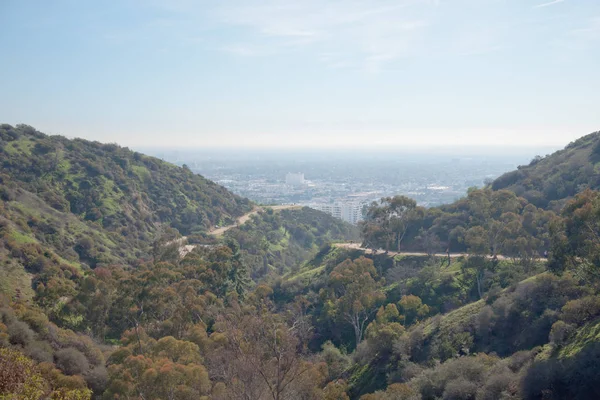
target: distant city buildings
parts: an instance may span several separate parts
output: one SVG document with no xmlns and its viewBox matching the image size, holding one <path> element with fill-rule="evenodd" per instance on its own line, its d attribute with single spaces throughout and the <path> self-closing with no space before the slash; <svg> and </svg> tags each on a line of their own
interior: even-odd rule
<svg viewBox="0 0 600 400">
<path fill-rule="evenodd" d="M 287 173 L 285 180 L 286 185 L 295 187 L 297 186 L 301 186 L 305 185 L 306 182 L 304 177 L 304 173 Z"/>
<path fill-rule="evenodd" d="M 460 158 L 459 162 L 453 152 L 449 158 L 440 160 L 439 155 L 422 154 L 418 160 L 405 160 L 401 157 L 390 156 L 385 152 L 369 158 L 332 153 L 330 157 L 324 157 L 320 154 L 296 155 L 282 153 L 258 157 L 252 154 L 227 152 L 217 156 L 208 156 L 204 153 L 192 154 L 184 152 L 172 153 L 161 151 L 162 156 L 169 161 L 188 165 L 193 171 L 221 184 L 237 194 L 261 204 L 300 204 L 326 211 L 343 219 L 354 222 L 360 218 L 362 207 L 354 207 L 355 213 L 347 211 L 352 206 L 343 206 L 335 203 L 354 203 L 369 204 L 384 197 L 401 194 L 415 199 L 420 206 L 429 207 L 450 203 L 465 195 L 469 187 L 483 185 L 487 178 L 498 176 L 507 171 L 514 169 L 518 163 L 507 165 L 504 154 L 501 161 L 496 160 L 489 153 L 476 158 Z"/>
<path fill-rule="evenodd" d="M 356 224 L 362 220 L 362 210 L 364 202 L 347 202 L 340 201 L 333 203 L 320 203 L 308 204 L 309 207 L 326 213 L 336 218 L 343 220 L 352 224 Z"/>
</svg>

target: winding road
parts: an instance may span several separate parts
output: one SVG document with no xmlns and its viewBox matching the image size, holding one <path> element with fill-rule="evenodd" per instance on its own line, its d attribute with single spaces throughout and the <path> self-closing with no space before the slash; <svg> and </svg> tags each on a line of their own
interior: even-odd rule
<svg viewBox="0 0 600 400">
<path fill-rule="evenodd" d="M 237 218 L 236 223 L 221 227 L 214 227 L 208 231 L 208 234 L 217 237 L 221 237 L 230 229 L 241 226 L 249 220 L 252 216 L 257 214 L 261 211 L 265 211 L 270 208 L 274 211 L 279 211 L 289 209 L 300 209 L 303 207 L 299 205 L 277 205 L 275 206 L 257 206 L 251 211 Z M 168 245 L 175 243 L 179 243 L 179 254 L 181 258 L 185 257 L 189 253 L 198 245 L 183 244 L 187 242 L 187 235 L 180 238 L 166 243 Z"/>
<path fill-rule="evenodd" d="M 257 214 L 261 211 L 271 209 L 274 211 L 279 211 L 289 209 L 301 209 L 303 206 L 295 205 L 277 205 L 275 206 L 257 206 L 251 211 L 241 216 L 237 219 L 235 224 L 217 228 L 213 228 L 207 232 L 211 235 L 219 237 L 223 235 L 227 231 L 231 229 L 239 226 L 243 224 L 249 220 L 252 216 Z"/>
<path fill-rule="evenodd" d="M 335 247 L 337 247 L 355 250 L 359 250 L 364 252 L 367 254 L 386 254 L 390 256 L 402 255 L 407 256 L 423 256 L 446 257 L 466 257 L 470 255 L 467 253 L 438 253 L 430 254 L 423 252 L 404 252 L 386 251 L 382 249 L 378 249 L 374 251 L 370 249 L 362 247 L 360 243 L 355 243 L 337 243 L 331 244 Z M 498 255 L 495 257 L 499 260 L 506 260 L 512 258 L 502 255 Z M 537 261 L 547 261 L 547 258 L 540 257 L 535 260 Z M 491 256 L 487 256 L 487 258 L 494 258 Z"/>
</svg>

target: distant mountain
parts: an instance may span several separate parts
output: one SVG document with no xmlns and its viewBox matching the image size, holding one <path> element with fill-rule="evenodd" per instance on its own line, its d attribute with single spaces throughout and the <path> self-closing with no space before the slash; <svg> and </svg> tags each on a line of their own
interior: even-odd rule
<svg viewBox="0 0 600 400">
<path fill-rule="evenodd" d="M 538 207 L 557 209 L 561 207 L 565 201 L 586 188 L 600 189 L 600 131 L 585 136 L 571 143 L 564 149 L 547 156 L 534 158 L 529 165 L 520 167 L 516 170 L 505 174 L 496 179 L 491 185 L 492 190 L 509 189 Z"/>
</svg>

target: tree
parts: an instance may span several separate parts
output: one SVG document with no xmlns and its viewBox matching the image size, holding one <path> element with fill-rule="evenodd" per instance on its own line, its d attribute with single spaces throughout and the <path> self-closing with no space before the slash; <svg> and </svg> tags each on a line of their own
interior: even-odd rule
<svg viewBox="0 0 600 400">
<path fill-rule="evenodd" d="M 215 325 L 218 334 L 213 334 L 215 344 L 209 358 L 212 372 L 226 383 L 226 399 L 258 400 L 265 399 L 280 400 L 288 398 L 303 398 L 301 393 L 312 392 L 321 382 L 324 377 L 313 364 L 303 359 L 298 352 L 299 342 L 293 329 L 282 321 L 279 316 L 262 309 L 232 307 L 228 312 L 220 314 Z"/>
<path fill-rule="evenodd" d="M 131 331 L 124 334 L 123 341 L 123 347 L 114 353 L 109 363 L 110 382 L 103 398 L 138 398 L 148 400 L 160 400 L 164 399 L 175 400 L 201 399 L 210 392 L 211 384 L 206 368 L 200 363 L 202 361 L 198 345 L 188 341 L 178 340 L 172 337 L 163 337 L 157 341 L 147 337 L 143 337 L 145 354 L 136 354 L 138 347 L 136 334 Z"/>
<path fill-rule="evenodd" d="M 572 268 L 580 277 L 590 280 L 600 280 L 600 231 L 600 192 L 586 190 L 578 195 L 566 205 L 562 213 L 562 218 L 553 222 L 551 226 L 551 249 L 549 263 L 549 268 L 555 272 L 562 272 L 568 267 Z"/>
<path fill-rule="evenodd" d="M 480 226 L 470 228 L 466 233 L 465 240 L 469 253 L 469 257 L 466 262 L 463 263 L 461 267 L 463 271 L 463 279 L 467 282 L 472 275 L 474 280 L 479 298 L 482 298 L 483 294 L 483 283 L 486 273 L 490 268 L 490 263 L 487 258 L 489 250 L 489 237 L 485 229 Z"/>
<path fill-rule="evenodd" d="M 420 319 L 424 318 L 428 316 L 430 312 L 430 308 L 425 304 L 423 304 L 421 298 L 417 296 L 413 295 L 405 295 L 407 296 L 402 296 L 401 300 L 397 303 L 404 318 L 404 322 L 406 325 L 410 325 L 416 322 Z"/>
<path fill-rule="evenodd" d="M 179 257 L 179 248 L 183 242 L 183 239 L 179 237 L 179 232 L 175 229 L 163 226 L 161 226 L 158 230 L 154 239 L 152 242 L 150 252 L 153 258 L 153 262 L 157 263 L 161 261 L 178 261 Z"/>
<path fill-rule="evenodd" d="M 384 243 L 386 251 L 390 249 L 390 244 L 393 240 L 396 250 L 400 252 L 400 245 L 413 222 L 422 219 L 423 209 L 419 208 L 414 200 L 404 196 L 395 196 L 381 199 L 379 203 L 373 202 L 367 210 L 365 223 L 363 225 L 363 236 L 366 241 Z"/>
<path fill-rule="evenodd" d="M 0 398 L 15 400 L 43 399 L 68 400 L 91 400 L 92 391 L 85 388 L 85 384 L 80 377 L 66 377 L 48 363 L 36 364 L 35 362 L 16 350 L 5 348 L 0 348 Z"/>
<path fill-rule="evenodd" d="M 375 280 L 376 272 L 373 261 L 364 257 L 358 259 L 353 261 L 348 259 L 336 266 L 329 276 L 329 289 L 333 302 L 334 313 L 352 326 L 355 336 L 355 344 L 358 345 L 362 340 L 366 324 L 369 319 L 375 311 L 378 303 L 385 297 L 380 290 L 381 283 Z"/>
</svg>

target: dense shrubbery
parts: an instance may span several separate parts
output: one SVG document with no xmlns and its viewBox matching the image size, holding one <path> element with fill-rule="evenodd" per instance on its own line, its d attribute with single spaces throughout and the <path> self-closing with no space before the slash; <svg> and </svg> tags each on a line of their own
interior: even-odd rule
<svg viewBox="0 0 600 400">
<path fill-rule="evenodd" d="M 420 251 L 428 253 L 465 252 L 482 255 L 503 255 L 516 261 L 529 262 L 533 259 L 542 256 L 549 247 L 549 225 L 556 214 L 536 207 L 525 200 L 506 190 L 494 191 L 487 189 L 475 189 L 470 191 L 466 197 L 449 205 L 428 209 L 416 206 L 413 201 L 402 196 L 382 199 L 380 203 L 374 203 L 369 207 L 366 220 L 362 225 L 363 245 L 369 248 L 391 250 Z"/>
<path fill-rule="evenodd" d="M 538 207 L 559 209 L 567 199 L 572 197 L 586 188 L 590 188 L 596 190 L 600 189 L 600 178 L 595 170 L 595 164 L 600 160 L 598 156 L 600 147 L 600 132 L 596 132 L 583 137 L 572 143 L 564 149 L 546 157 L 538 159 L 527 166 L 521 166 L 518 170 L 507 173 L 496 179 L 490 187 L 494 190 L 507 189 L 526 199 L 531 203 Z"/>
<path fill-rule="evenodd" d="M 268 209 L 237 228 L 227 231 L 226 237 L 235 240 L 239 246 L 244 261 L 249 267 L 252 277 L 256 280 L 264 277 L 270 274 L 279 275 L 299 269 L 304 261 L 313 256 L 321 247 L 332 241 L 339 241 L 358 240 L 358 231 L 352 226 L 321 212 L 306 207 L 298 210 L 284 210 L 277 212 Z"/>
<path fill-rule="evenodd" d="M 117 146 L 41 134 L 30 127 L 2 125 L 0 132 L 2 171 L 0 175 L 0 193 L 5 203 L 0 214 L 15 224 L 11 229 L 13 240 L 25 235 L 28 242 L 38 242 L 46 248 L 51 248 L 69 260 L 91 266 L 133 260 L 147 256 L 150 243 L 157 238 L 159 225 L 168 225 L 185 234 L 202 232 L 217 224 L 227 224 L 252 208 L 250 202 L 232 194 L 223 188 L 186 169 Z M 42 259 L 29 260 L 29 269 L 43 269 Z M 10 241 L 11 237 L 6 235 L 4 240 Z"/>
</svg>

